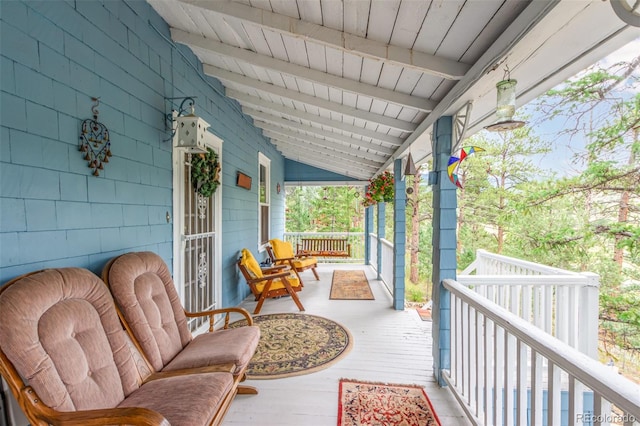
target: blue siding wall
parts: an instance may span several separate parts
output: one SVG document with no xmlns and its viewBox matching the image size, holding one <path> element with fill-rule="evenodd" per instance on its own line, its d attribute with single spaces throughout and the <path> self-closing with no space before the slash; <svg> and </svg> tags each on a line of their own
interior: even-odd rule
<svg viewBox="0 0 640 426">
<path fill-rule="evenodd" d="M 320 181 L 325 182 L 348 181 L 352 181 L 357 182 L 357 179 L 317 168 L 315 167 L 287 159 L 285 162 L 286 166 L 285 167 L 286 172 L 285 179 L 288 182 L 307 182 Z"/>
<path fill-rule="evenodd" d="M 127 251 L 152 249 L 172 265 L 172 225 L 165 220 L 166 211 L 172 213 L 172 153 L 164 118 L 171 106 L 166 97 L 196 96 L 197 113 L 211 124 L 211 131 L 223 139 L 223 305 L 237 304 L 249 291 L 237 276 L 234 265 L 238 250 L 244 246 L 254 249 L 257 245 L 257 184 L 249 191 L 235 187 L 236 170 L 242 170 L 257 182 L 258 150 L 271 158 L 272 179 L 272 234 L 283 233 L 284 191 L 278 196 L 274 186 L 284 181 L 284 159 L 243 114 L 236 102 L 225 97 L 223 87 L 217 80 L 204 76 L 201 64 L 188 48 L 170 43 L 168 26 L 145 1 L 0 1 L 0 283 L 26 272 L 46 267 L 81 266 L 98 273 L 109 258 Z M 99 176 L 95 178 L 77 149 L 81 121 L 91 117 L 92 97 L 100 97 L 99 118 L 110 130 L 113 156 Z"/>
</svg>

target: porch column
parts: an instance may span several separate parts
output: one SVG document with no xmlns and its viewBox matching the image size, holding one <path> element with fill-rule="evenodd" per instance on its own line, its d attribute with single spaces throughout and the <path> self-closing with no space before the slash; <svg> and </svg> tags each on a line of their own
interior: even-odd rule
<svg viewBox="0 0 640 426">
<path fill-rule="evenodd" d="M 396 159 L 394 163 L 394 235 L 393 243 L 394 245 L 393 254 L 393 308 L 397 310 L 404 310 L 405 288 L 405 267 L 406 245 L 406 202 L 405 181 L 403 177 L 402 159 Z"/>
<path fill-rule="evenodd" d="M 449 179 L 447 173 L 448 160 L 451 154 L 452 144 L 452 116 L 445 116 L 438 119 L 434 125 L 433 133 L 434 137 L 434 172 L 431 181 L 435 178 L 433 190 L 433 232 L 432 245 L 433 249 L 432 260 L 433 267 L 432 280 L 433 286 L 432 327 L 434 374 L 440 386 L 447 386 L 442 377 L 441 369 L 450 369 L 451 330 L 450 315 L 450 297 L 449 293 L 442 284 L 443 279 L 456 279 L 457 262 L 456 257 L 456 227 L 457 219 L 456 210 L 457 206 L 456 187 Z"/>
<path fill-rule="evenodd" d="M 365 265 L 370 265 L 371 253 L 370 239 L 369 234 L 374 230 L 373 221 L 373 209 L 371 206 L 364 209 L 364 213 L 365 217 L 364 224 L 364 260 Z M 365 193 L 368 189 L 368 185 L 365 189 Z"/>
<path fill-rule="evenodd" d="M 376 202 L 377 210 L 377 266 L 376 264 L 377 272 L 377 281 L 382 279 L 381 273 L 382 267 L 382 244 L 381 240 L 385 237 L 385 202 Z"/>
</svg>

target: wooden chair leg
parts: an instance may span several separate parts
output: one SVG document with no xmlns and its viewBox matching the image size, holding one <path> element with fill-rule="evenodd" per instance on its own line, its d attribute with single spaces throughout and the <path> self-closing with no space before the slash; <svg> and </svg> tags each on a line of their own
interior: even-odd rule
<svg viewBox="0 0 640 426">
<path fill-rule="evenodd" d="M 318 280 L 320 279 L 317 271 L 315 266 L 312 268 L 311 268 L 314 275 L 317 281 Z"/>
<path fill-rule="evenodd" d="M 295 273 L 300 283 L 300 287 L 304 287 L 304 284 L 299 272 L 295 267 L 292 261 L 289 261 L 290 265 L 290 269 Z"/>
<path fill-rule="evenodd" d="M 254 311 L 254 315 L 260 314 L 259 313 L 265 300 L 266 299 L 273 281 L 273 279 L 271 279 L 266 282 L 264 287 L 260 295 L 258 302 Z"/>
<path fill-rule="evenodd" d="M 305 311 L 305 310 L 295 291 L 294 291 L 289 282 L 286 278 L 282 277 L 282 281 L 287 291 L 290 295 L 299 309 L 301 311 Z"/>
</svg>

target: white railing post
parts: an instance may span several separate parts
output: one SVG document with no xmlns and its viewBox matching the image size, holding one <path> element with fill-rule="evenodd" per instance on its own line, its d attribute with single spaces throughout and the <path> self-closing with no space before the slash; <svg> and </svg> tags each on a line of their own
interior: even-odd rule
<svg viewBox="0 0 640 426">
<path fill-rule="evenodd" d="M 597 351 L 598 345 L 599 295 L 599 277 L 596 273 L 587 272 L 580 274 L 587 278 L 588 284 L 581 289 L 579 305 L 578 350 L 594 359 L 598 359 L 598 355 Z"/>
</svg>

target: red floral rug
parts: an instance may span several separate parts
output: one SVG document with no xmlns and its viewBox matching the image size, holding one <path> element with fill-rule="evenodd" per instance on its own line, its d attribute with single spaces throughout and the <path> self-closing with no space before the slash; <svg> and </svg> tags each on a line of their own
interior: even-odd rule
<svg viewBox="0 0 640 426">
<path fill-rule="evenodd" d="M 341 379 L 339 386 L 338 426 L 440 426 L 439 420 L 423 388 L 416 385 L 410 385 L 388 384 Z"/>
</svg>

